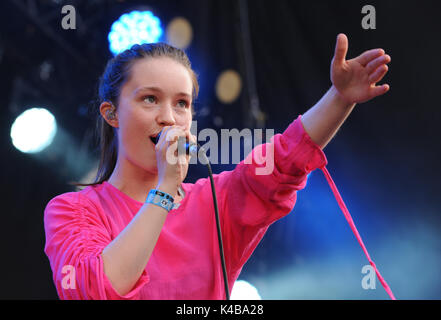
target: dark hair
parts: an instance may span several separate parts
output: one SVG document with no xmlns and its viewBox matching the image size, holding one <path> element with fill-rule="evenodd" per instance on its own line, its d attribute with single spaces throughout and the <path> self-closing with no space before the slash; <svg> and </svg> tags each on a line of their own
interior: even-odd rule
<svg viewBox="0 0 441 320">
<path fill-rule="evenodd" d="M 116 108 L 118 103 L 121 88 L 128 79 L 130 75 L 131 68 L 136 61 L 145 58 L 168 57 L 184 65 L 188 70 L 192 79 L 193 84 L 192 101 L 192 113 L 194 113 L 194 106 L 193 104 L 197 97 L 199 90 L 199 86 L 197 78 L 197 74 L 193 71 L 189 58 L 183 50 L 173 47 L 165 43 L 157 43 L 153 44 L 135 44 L 130 48 L 120 53 L 108 61 L 103 74 L 100 78 L 98 91 L 99 99 L 99 105 L 105 101 L 111 102 Z M 99 184 L 109 179 L 115 167 L 117 159 L 117 139 L 115 129 L 107 123 L 98 111 L 96 119 L 96 125 L 95 130 L 99 137 L 100 153 L 100 160 L 96 177 L 94 183 L 85 183 L 71 182 L 70 185 L 81 186 L 89 186 Z"/>
</svg>

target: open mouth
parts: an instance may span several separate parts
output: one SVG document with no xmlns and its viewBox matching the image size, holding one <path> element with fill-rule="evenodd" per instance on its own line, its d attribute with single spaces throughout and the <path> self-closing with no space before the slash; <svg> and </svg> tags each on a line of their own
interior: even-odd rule
<svg viewBox="0 0 441 320">
<path fill-rule="evenodd" d="M 150 141 L 151 139 L 152 143 L 156 145 L 159 139 L 158 138 L 159 134 L 159 133 L 152 136 L 150 136 Z"/>
</svg>

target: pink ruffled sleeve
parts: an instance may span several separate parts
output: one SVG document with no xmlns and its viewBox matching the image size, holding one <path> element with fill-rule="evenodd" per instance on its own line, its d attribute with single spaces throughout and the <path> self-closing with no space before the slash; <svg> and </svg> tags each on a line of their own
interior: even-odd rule
<svg viewBox="0 0 441 320">
<path fill-rule="evenodd" d="M 223 237 L 227 268 L 229 276 L 229 283 L 233 283 L 240 272 L 242 267 L 248 259 L 263 236 L 270 224 L 291 212 L 296 202 L 296 192 L 305 187 L 308 173 L 327 164 L 327 160 L 325 155 L 318 145 L 314 143 L 304 129 L 299 115 L 282 134 L 278 134 L 271 138 L 271 142 L 255 147 L 245 160 L 239 163 L 234 170 L 219 174 L 216 178 L 216 188 L 222 190 L 220 207 L 222 219 Z M 256 174 L 258 168 L 268 174 Z M 272 170 L 269 162 L 273 162 Z"/>
<path fill-rule="evenodd" d="M 139 299 L 139 290 L 150 280 L 145 270 L 138 281 L 130 292 L 123 296 L 117 293 L 106 276 L 103 269 L 102 251 L 112 240 L 105 226 L 106 219 L 100 215 L 100 211 L 82 195 L 78 192 L 69 192 L 53 198 L 46 207 L 44 214 L 44 224 L 46 236 L 45 252 L 49 259 L 53 274 L 53 279 L 60 299 L 97 299 L 101 300 L 112 299 Z"/>
</svg>

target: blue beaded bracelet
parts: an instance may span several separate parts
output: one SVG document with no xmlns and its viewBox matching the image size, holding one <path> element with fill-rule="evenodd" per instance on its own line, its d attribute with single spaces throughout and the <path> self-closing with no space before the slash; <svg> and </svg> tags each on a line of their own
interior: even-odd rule
<svg viewBox="0 0 441 320">
<path fill-rule="evenodd" d="M 167 210 L 168 212 L 173 209 L 178 207 L 180 205 L 178 204 L 174 204 L 174 198 L 169 194 L 162 191 L 155 189 L 151 189 L 146 199 L 145 203 L 151 203 L 159 206 Z"/>
</svg>

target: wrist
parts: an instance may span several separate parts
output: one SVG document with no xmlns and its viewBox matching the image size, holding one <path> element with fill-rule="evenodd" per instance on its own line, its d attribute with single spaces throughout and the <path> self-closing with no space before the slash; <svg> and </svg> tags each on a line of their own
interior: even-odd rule
<svg viewBox="0 0 441 320">
<path fill-rule="evenodd" d="M 178 207 L 180 205 L 175 205 L 174 203 L 174 199 L 172 195 L 164 191 L 155 189 L 151 189 L 146 199 L 145 203 L 148 204 L 152 204 L 160 207 L 164 209 L 168 212 L 173 209 Z"/>
<path fill-rule="evenodd" d="M 343 108 L 350 108 L 354 106 L 355 106 L 356 102 L 352 102 L 345 98 L 345 96 L 341 93 L 338 90 L 335 86 L 336 85 L 332 85 L 330 91 L 331 94 L 333 98 L 336 102 L 336 106 L 337 105 Z"/>
</svg>

